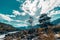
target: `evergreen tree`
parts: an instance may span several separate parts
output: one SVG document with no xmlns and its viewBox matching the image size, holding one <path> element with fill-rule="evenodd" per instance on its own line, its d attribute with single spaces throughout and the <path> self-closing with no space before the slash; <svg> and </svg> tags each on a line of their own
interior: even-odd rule
<svg viewBox="0 0 60 40">
<path fill-rule="evenodd" d="M 39 16 L 39 21 L 40 25 L 45 26 L 51 25 L 50 21 L 51 17 L 48 17 L 47 14 L 41 14 L 40 18 Z"/>
</svg>

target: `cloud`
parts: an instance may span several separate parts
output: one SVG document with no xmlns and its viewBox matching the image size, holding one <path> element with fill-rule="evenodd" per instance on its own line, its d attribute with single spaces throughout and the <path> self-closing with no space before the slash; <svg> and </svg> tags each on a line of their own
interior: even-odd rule
<svg viewBox="0 0 60 40">
<path fill-rule="evenodd" d="M 19 20 L 14 20 L 14 22 L 23 23 L 25 23 L 25 21 Z"/>
<path fill-rule="evenodd" d="M 16 10 L 12 10 L 14 11 L 11 13 L 15 14 L 10 16 L 15 16 L 20 15 L 25 16 L 27 14 L 24 12 L 20 12 Z"/>
<path fill-rule="evenodd" d="M 27 24 L 25 19 L 25 21 L 19 20 L 15 19 L 17 20 L 14 20 L 8 23 L 14 26 L 15 27 L 23 27 L 28 26 L 28 22 Z"/>
<path fill-rule="evenodd" d="M 12 13 L 15 15 L 21 15 L 21 13 L 19 11 L 15 10 L 14 9 Z"/>
<path fill-rule="evenodd" d="M 17 17 L 14 15 L 7 15 L 5 16 L 12 17 Z"/>
<path fill-rule="evenodd" d="M 13 22 L 17 23 L 28 24 L 26 20 L 22 21 L 23 20 L 16 20 L 18 19 L 11 21 L 11 22 L 15 23 Z"/>
<path fill-rule="evenodd" d="M 51 22 L 55 20 L 60 18 L 59 14 L 60 16 L 60 10 L 58 11 L 53 11 L 47 16 L 51 17 Z"/>
<path fill-rule="evenodd" d="M 16 1 L 20 2 L 24 2 L 21 0 L 16 0 Z"/>
<path fill-rule="evenodd" d="M 22 12 L 22 13 L 16 10 L 13 10 L 13 14 L 17 16 L 18 15 L 26 16 L 27 14 L 33 17 L 34 19 L 34 25 L 37 24 L 38 24 L 38 22 L 40 14 L 45 13 L 49 13 L 48 16 L 53 17 L 53 15 L 60 14 L 58 12 L 60 11 L 54 11 L 54 10 L 50 12 L 49 11 L 56 7 L 60 5 L 60 0 L 44 0 L 46 1 L 42 0 L 33 0 L 35 1 L 31 0 L 26 0 L 19 8 L 23 10 L 25 12 Z M 23 22 L 25 23 L 27 21 L 24 22 L 25 21 L 16 20 L 16 22 Z M 20 3 L 20 0 L 16 0 L 19 1 Z M 21 8 L 21 6 L 22 6 L 22 7 Z"/>
<path fill-rule="evenodd" d="M 58 11 L 54 11 L 54 10 L 51 12 L 50 13 L 48 16 L 53 17 L 55 15 L 60 14 L 60 10 Z"/>
<path fill-rule="evenodd" d="M 27 14 L 23 12 L 23 13 L 20 14 L 23 16 L 25 16 Z"/>
<path fill-rule="evenodd" d="M 23 9 L 25 13 L 27 13 L 31 16 L 35 15 L 35 12 L 37 8 L 36 7 L 37 0 L 35 0 L 32 4 L 31 1 L 27 0 L 26 0 L 25 3 L 23 3 L 22 7 L 23 5 L 22 9 Z"/>
<path fill-rule="evenodd" d="M 14 20 L 17 22 L 23 22 L 20 20 Z"/>
<path fill-rule="evenodd" d="M 14 26 L 20 27 L 29 26 L 26 24 L 17 24 Z"/>
<path fill-rule="evenodd" d="M 3 14 L 0 14 L 0 18 L 5 20 L 9 21 L 9 22 L 13 20 L 13 19 L 10 18 L 10 17 Z"/>
<path fill-rule="evenodd" d="M 54 8 L 54 7 L 59 6 L 60 2 L 59 0 L 44 0 L 46 1 L 42 0 L 33 0 L 35 1 L 29 0 L 27 0 L 23 3 L 22 8 L 23 9 L 25 13 L 27 13 L 31 16 L 33 16 L 35 20 L 33 21 L 37 20 L 38 20 L 38 19 L 40 15 L 40 14 L 45 13 L 50 13 L 48 15 L 51 17 L 53 15 L 59 14 L 58 13 L 58 12 L 57 10 L 55 14 L 55 11 L 52 11 L 51 13 L 48 12 Z M 40 12 L 37 11 L 41 10 L 40 11 Z M 41 9 L 40 10 L 40 8 L 41 8 Z"/>
<path fill-rule="evenodd" d="M 60 14 L 58 14 L 54 15 L 51 19 L 51 23 L 52 22 L 57 19 L 60 19 Z"/>
<path fill-rule="evenodd" d="M 34 13 L 38 10 L 36 9 L 42 8 L 40 13 L 38 14 L 47 13 L 52 9 L 60 4 L 60 1 L 58 0 L 44 0 L 46 1 L 42 0 L 34 0 L 32 3 L 32 0 L 27 0 L 23 3 L 22 8 L 23 9 L 25 13 L 27 13 L 32 16 L 37 14 L 36 12 L 36 14 Z"/>
</svg>

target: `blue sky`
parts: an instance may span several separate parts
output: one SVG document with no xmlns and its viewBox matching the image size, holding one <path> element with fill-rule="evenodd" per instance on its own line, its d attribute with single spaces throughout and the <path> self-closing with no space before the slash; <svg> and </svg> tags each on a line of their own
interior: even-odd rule
<svg viewBox="0 0 60 40">
<path fill-rule="evenodd" d="M 60 1 L 58 0 L 0 0 L 0 22 L 1 22 L 12 25 L 15 27 L 17 27 L 28 26 L 30 24 L 26 21 L 28 21 L 30 16 L 32 16 L 34 19 L 33 25 L 39 24 L 38 20 L 40 15 L 40 14 L 45 13 L 49 13 L 48 16 L 52 17 L 51 21 L 55 20 L 59 18 L 60 18 L 58 15 L 60 15 Z"/>
<path fill-rule="evenodd" d="M 0 8 L 0 12 L 5 14 L 9 13 L 10 15 L 12 12 L 12 10 L 19 10 L 21 13 L 22 11 L 23 10 L 19 9 L 19 6 L 23 3 L 21 2 L 20 3 L 15 0 L 0 0 L 0 6 L 1 4 Z M 22 1 L 25 2 L 23 0 Z"/>
<path fill-rule="evenodd" d="M 20 22 L 16 22 L 16 21 L 10 21 L 10 22 L 8 20 L 20 20 L 20 19 L 22 20 L 20 17 L 22 17 L 22 16 L 16 16 L 13 14 L 13 10 L 16 10 L 20 12 L 23 12 L 23 10 L 22 9 L 19 9 L 20 6 L 21 6 L 21 4 L 23 4 L 23 3 L 25 0 L 20 0 L 20 2 L 17 1 L 17 0 L 0 0 L 0 16 L 2 16 L 2 17 L 0 17 L 0 22 L 7 23 L 7 24 L 13 24 L 14 27 L 15 22 L 16 24 Z M 8 19 L 6 20 L 4 18 L 2 18 L 3 16 L 6 16 L 5 18 L 8 17 Z M 10 17 L 10 16 L 13 16 L 13 17 Z M 22 2 L 21 2 L 22 1 Z M 3 16 L 2 15 L 3 15 Z M 9 16 L 9 17 L 8 17 Z"/>
</svg>

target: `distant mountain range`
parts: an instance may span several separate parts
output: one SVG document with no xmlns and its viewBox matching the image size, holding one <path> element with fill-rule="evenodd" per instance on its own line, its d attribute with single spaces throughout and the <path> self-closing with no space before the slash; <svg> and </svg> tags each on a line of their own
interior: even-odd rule
<svg viewBox="0 0 60 40">
<path fill-rule="evenodd" d="M 11 25 L 3 23 L 0 22 L 0 33 L 3 33 L 10 32 L 18 30 Z"/>
</svg>

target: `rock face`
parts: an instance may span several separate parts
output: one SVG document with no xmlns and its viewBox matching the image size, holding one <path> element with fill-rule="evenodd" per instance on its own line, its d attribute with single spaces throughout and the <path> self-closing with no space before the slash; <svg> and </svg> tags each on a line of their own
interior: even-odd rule
<svg viewBox="0 0 60 40">
<path fill-rule="evenodd" d="M 15 28 L 11 25 L 3 23 L 0 22 L 0 33 L 3 32 L 7 32 L 16 31 L 16 28 Z"/>
</svg>

